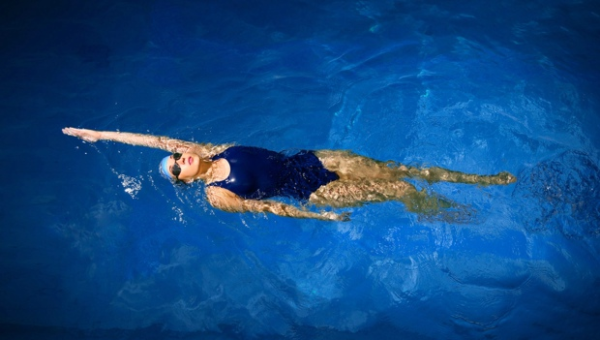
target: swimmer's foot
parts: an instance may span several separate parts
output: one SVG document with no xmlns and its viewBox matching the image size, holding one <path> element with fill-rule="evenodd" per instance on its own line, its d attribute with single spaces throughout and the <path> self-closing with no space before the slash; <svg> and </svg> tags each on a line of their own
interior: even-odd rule
<svg viewBox="0 0 600 340">
<path fill-rule="evenodd" d="M 510 173 L 508 172 L 501 172 L 501 173 L 491 176 L 482 176 L 483 182 L 482 180 L 481 184 L 486 185 L 506 185 L 517 182 L 516 181 L 516 177 Z"/>
<path fill-rule="evenodd" d="M 501 173 L 497 175 L 501 181 L 500 185 L 501 184 L 508 184 L 515 183 L 517 180 L 515 176 L 508 172 L 501 172 Z"/>
</svg>

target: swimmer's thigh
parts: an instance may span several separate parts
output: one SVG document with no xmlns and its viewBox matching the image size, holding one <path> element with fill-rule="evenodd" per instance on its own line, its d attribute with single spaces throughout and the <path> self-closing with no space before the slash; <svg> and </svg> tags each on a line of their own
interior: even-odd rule
<svg viewBox="0 0 600 340">
<path fill-rule="evenodd" d="M 395 180 L 406 174 L 398 165 L 392 162 L 384 162 L 376 160 L 363 156 L 355 154 L 349 151 L 327 150 L 320 150 L 314 152 L 325 168 L 333 172 L 337 173 L 341 180 L 347 180 L 376 179 Z"/>
</svg>

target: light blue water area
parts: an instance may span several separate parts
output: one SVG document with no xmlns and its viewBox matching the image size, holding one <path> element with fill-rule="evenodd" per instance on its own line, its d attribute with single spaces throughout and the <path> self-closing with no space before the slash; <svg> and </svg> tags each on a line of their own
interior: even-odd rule
<svg viewBox="0 0 600 340">
<path fill-rule="evenodd" d="M 597 339 L 600 333 L 600 178 L 599 60 L 600 7 L 597 1 L 386 1 L 97 1 L 93 2 L 33 1 L 0 5 L 1 182 L 0 275 L 0 339 L 140 339 L 285 339 Z M 433 218 L 407 212 L 400 203 L 392 202 L 339 210 L 351 213 L 351 222 L 341 223 L 300 220 L 260 214 L 235 214 L 215 210 L 206 202 L 202 184 L 176 188 L 160 177 L 157 167 L 165 152 L 111 143 L 87 144 L 59 132 L 64 126 L 158 134 L 202 142 L 254 145 L 275 150 L 314 149 L 346 149 L 375 158 L 416 166 L 438 166 L 471 173 L 492 174 L 508 170 L 519 178 L 515 185 L 492 187 L 413 181 L 415 185 L 464 206 L 462 214 Z"/>
</svg>

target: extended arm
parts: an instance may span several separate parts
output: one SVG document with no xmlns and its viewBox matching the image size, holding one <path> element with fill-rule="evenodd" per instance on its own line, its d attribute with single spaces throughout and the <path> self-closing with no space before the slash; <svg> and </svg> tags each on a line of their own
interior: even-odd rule
<svg viewBox="0 0 600 340">
<path fill-rule="evenodd" d="M 190 142 L 162 136 L 158 136 L 143 134 L 122 132 L 106 131 L 98 131 L 85 129 L 69 128 L 65 128 L 61 131 L 67 135 L 77 137 L 89 142 L 95 142 L 99 140 L 105 140 L 123 143 L 133 145 L 161 149 L 170 152 L 181 152 L 179 153 L 190 152 L 195 153 L 203 157 L 210 157 L 227 149 L 230 145 L 226 144 L 222 145 L 203 144 Z"/>
<path fill-rule="evenodd" d="M 244 199 L 228 190 L 218 187 L 208 187 L 206 190 L 208 202 L 214 207 L 229 212 L 269 212 L 280 216 L 300 218 L 311 218 L 328 221 L 349 221 L 349 214 L 336 214 L 332 212 L 324 212 L 318 213 L 305 210 L 301 210 L 291 205 L 276 201 Z"/>
</svg>

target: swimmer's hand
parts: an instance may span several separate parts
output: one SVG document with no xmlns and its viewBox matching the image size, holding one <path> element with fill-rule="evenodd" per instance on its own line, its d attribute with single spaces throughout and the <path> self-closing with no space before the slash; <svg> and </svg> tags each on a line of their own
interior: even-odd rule
<svg viewBox="0 0 600 340">
<path fill-rule="evenodd" d="M 331 221 L 335 221 L 346 222 L 350 221 L 350 214 L 349 212 L 345 212 L 340 214 L 337 214 L 333 212 L 325 212 L 321 213 L 321 215 L 326 220 Z"/>
<path fill-rule="evenodd" d="M 68 127 L 62 129 L 62 132 L 66 135 L 77 137 L 85 141 L 90 142 L 95 142 L 101 139 L 102 139 L 101 132 L 99 131 L 84 129 L 80 129 Z"/>
</svg>

